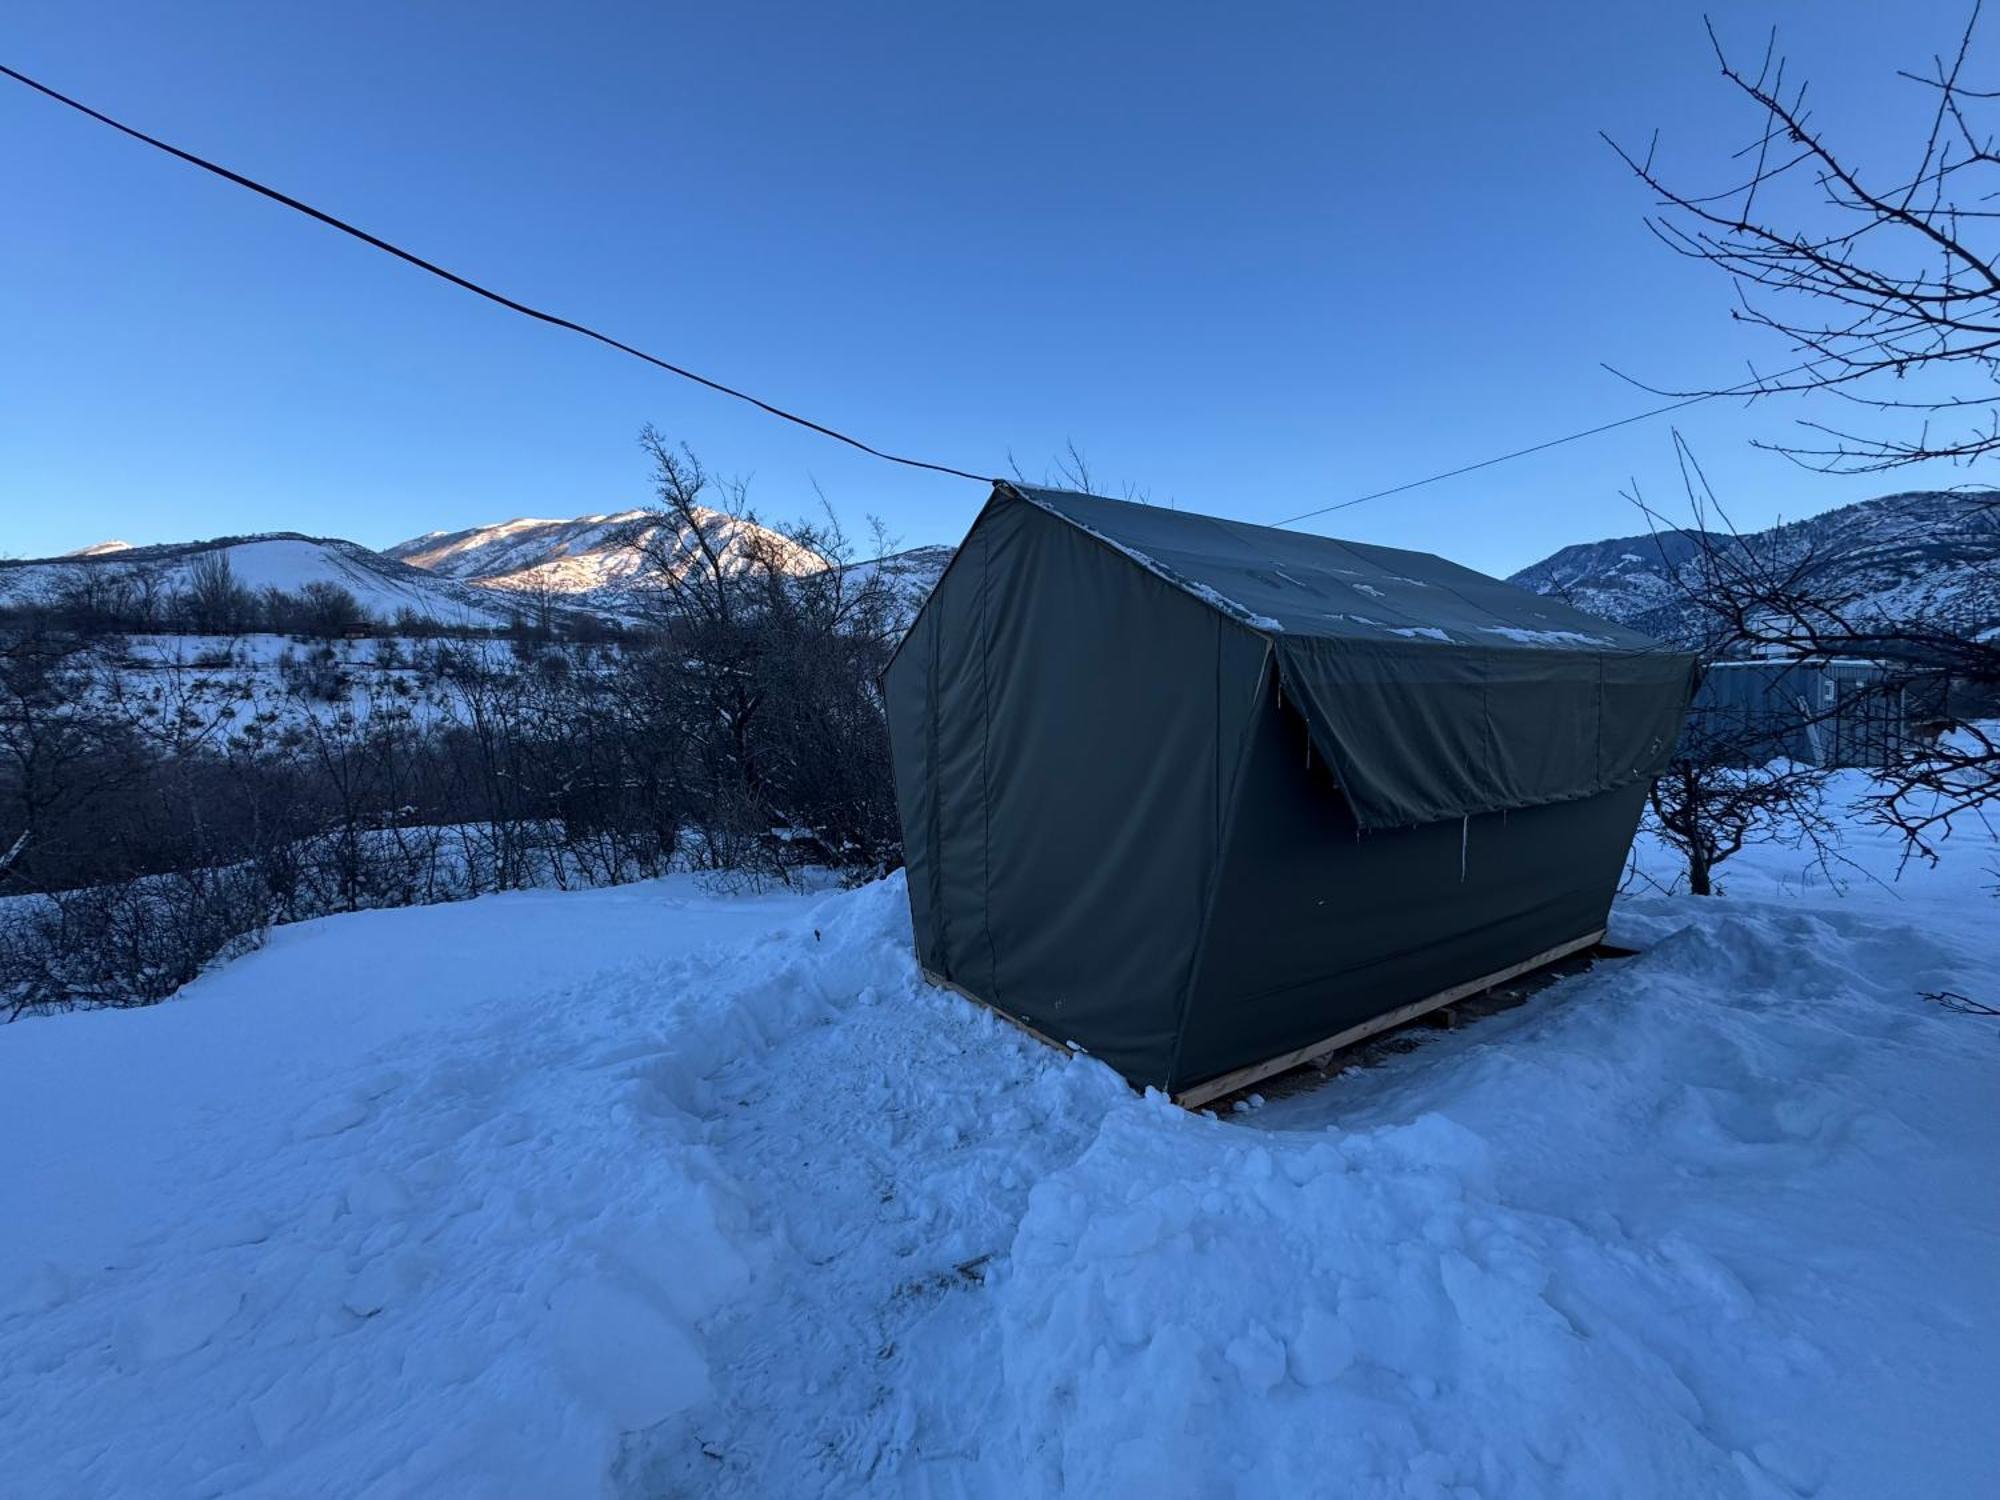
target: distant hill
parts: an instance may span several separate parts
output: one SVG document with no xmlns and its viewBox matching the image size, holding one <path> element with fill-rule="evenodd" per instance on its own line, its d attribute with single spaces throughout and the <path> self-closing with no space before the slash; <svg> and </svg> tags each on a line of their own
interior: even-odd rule
<svg viewBox="0 0 2000 1500">
<path fill-rule="evenodd" d="M 927 545 L 898 552 L 850 566 L 846 574 L 857 582 L 879 571 L 886 575 L 900 602 L 899 614 L 904 628 L 914 618 L 956 553 L 956 547 L 949 545 Z"/>
<path fill-rule="evenodd" d="M 649 513 L 635 509 L 563 519 L 523 518 L 457 530 L 430 532 L 384 549 L 384 555 L 442 576 L 463 580 L 491 580 L 523 574 L 562 560 L 587 560 L 592 564 L 589 587 L 620 578 L 630 569 L 623 564 L 624 542 Z"/>
<path fill-rule="evenodd" d="M 614 611 L 632 605 L 638 592 L 655 585 L 653 555 L 693 556 L 693 535 L 669 539 L 669 546 L 659 547 L 662 529 L 655 511 L 634 509 L 565 519 L 523 518 L 455 531 L 429 533 L 386 548 L 386 557 L 491 591 L 547 593 L 594 609 Z M 701 511 L 704 530 L 729 563 L 753 543 L 774 548 L 795 571 L 810 571 L 818 565 L 812 555 L 769 529 L 712 511 Z"/>
<path fill-rule="evenodd" d="M 615 613 L 630 609 L 656 581 L 652 562 L 639 549 L 686 555 L 691 538 L 676 539 L 672 548 L 660 549 L 657 511 L 635 509 L 563 519 L 525 518 L 459 530 L 428 533 L 388 548 L 386 556 L 486 590 L 547 593 L 596 610 Z M 913 617 L 955 551 L 951 546 L 924 546 L 852 564 L 849 571 L 857 579 L 881 570 L 902 599 L 906 618 Z M 815 571 L 819 560 L 770 529 L 706 510 L 703 523 L 718 522 L 725 563 L 752 543 L 775 548 L 796 572 Z"/>
<path fill-rule="evenodd" d="M 484 526 L 426 533 L 380 553 L 346 540 L 281 532 L 139 548 L 109 540 L 57 558 L 0 562 L 0 606 L 44 595 L 66 569 L 126 569 L 154 573 L 165 590 L 181 587 L 196 556 L 224 550 L 238 581 L 255 590 L 270 584 L 290 590 L 320 579 L 349 588 L 371 615 L 388 621 L 407 608 L 448 628 L 501 626 L 520 613 L 524 591 L 594 613 L 621 615 L 652 582 L 635 542 L 650 533 L 655 512 L 633 509 L 560 519 L 523 518 Z M 1741 538 L 1762 556 L 1820 556 L 1827 591 L 1883 618 L 1935 617 L 1974 631 L 2000 632 L 2000 510 L 1980 497 L 1946 492 L 1907 492 L 1855 504 Z M 1667 640 L 1691 642 L 1697 630 L 1682 584 L 1698 550 L 1697 533 L 1672 530 L 1570 545 L 1513 575 L 1509 581 L 1537 592 L 1560 594 L 1577 607 Z M 951 545 L 927 545 L 850 565 L 856 578 L 884 570 L 902 599 L 905 619 L 913 616 L 955 554 Z M 725 550 L 758 540 L 793 552 L 799 572 L 816 565 L 812 557 L 764 528 L 724 518 Z"/>
<path fill-rule="evenodd" d="M 518 606 L 485 590 L 408 565 L 350 541 L 285 532 L 139 547 L 99 545 L 61 558 L 0 561 L 0 604 L 23 604 L 47 597 L 78 570 L 147 575 L 163 594 L 184 589 L 198 557 L 223 553 L 237 582 L 252 591 L 274 586 L 292 592 L 311 582 L 328 582 L 348 589 L 370 615 L 388 622 L 407 610 L 447 628 L 475 628 L 505 625 Z"/>
<path fill-rule="evenodd" d="M 1985 496 L 1925 491 L 1895 494 L 1836 509 L 1808 519 L 1734 537 L 1715 536 L 1717 544 L 1746 546 L 1759 559 L 1819 559 L 1809 577 L 1857 618 L 1901 620 L 1922 616 L 1975 632 L 2000 631 L 2000 510 Z M 1696 613 L 1686 596 L 1702 532 L 1664 531 L 1572 545 L 1512 575 L 1509 581 L 1537 592 L 1560 595 L 1578 608 L 1670 641 L 1693 643 L 1700 633 Z"/>
<path fill-rule="evenodd" d="M 197 557 L 225 553 L 236 582 L 253 591 L 273 586 L 292 592 L 316 580 L 348 588 L 370 615 L 387 623 L 408 610 L 447 629 L 504 626 L 523 612 L 525 593 L 563 608 L 629 618 L 646 590 L 655 586 L 654 566 L 636 544 L 660 540 L 656 512 L 635 509 L 559 520 L 526 518 L 485 526 L 428 533 L 379 552 L 347 540 L 280 532 L 138 547 L 107 541 L 50 559 L 0 560 L 0 607 L 48 598 L 83 570 L 103 580 L 114 574 L 144 575 L 161 596 L 184 590 Z M 905 618 L 913 617 L 955 549 L 933 545 L 852 564 L 855 577 L 883 571 L 903 601 Z M 819 560 L 774 531 L 708 511 L 721 525 L 716 531 L 726 564 L 752 543 L 775 548 L 794 572 L 817 569 Z M 665 551 L 687 553 L 693 538 L 675 538 Z"/>
</svg>

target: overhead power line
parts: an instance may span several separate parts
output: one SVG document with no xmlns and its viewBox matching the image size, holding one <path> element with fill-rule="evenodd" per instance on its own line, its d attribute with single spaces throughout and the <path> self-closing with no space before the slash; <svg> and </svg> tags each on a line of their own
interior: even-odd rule
<svg viewBox="0 0 2000 1500">
<path fill-rule="evenodd" d="M 124 123 L 17 70 L 0 63 L 0 72 L 37 92 L 123 134 L 282 205 L 515 313 L 583 336 L 721 394 L 747 403 L 767 413 L 890 463 L 986 483 L 992 479 L 952 466 L 890 453 L 837 430 L 644 351 L 590 327 L 518 301 L 449 270 L 283 192 Z"/>
<path fill-rule="evenodd" d="M 640 349 L 593 328 L 513 299 L 272 187 L 133 127 L 2 63 L 0 74 L 127 136 L 290 209 L 510 311 L 584 337 L 874 457 L 899 465 L 986 483 L 992 479 L 954 466 L 890 453 L 847 434 Z M 1427 486 L 1680 410 L 1717 397 L 1755 393 L 1768 382 L 1807 370 L 1822 361 L 1812 361 L 1731 388 L 1691 395 L 1670 403 L 1495 456 L 1278 520 L 1270 524 L 1285 526 Z"/>
<path fill-rule="evenodd" d="M 1364 503 L 1413 490 L 1653 418 L 1722 396 L 1754 394 L 1772 381 L 1803 372 L 1824 361 L 1814 360 L 1727 389 L 1698 393 L 1663 405 L 1489 458 L 1288 517 L 1268 524 L 1283 526 L 1357 506 Z"/>
</svg>

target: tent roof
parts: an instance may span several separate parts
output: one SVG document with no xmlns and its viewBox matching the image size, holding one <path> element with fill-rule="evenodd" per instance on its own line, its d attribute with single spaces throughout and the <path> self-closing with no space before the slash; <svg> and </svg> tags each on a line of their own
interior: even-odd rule
<svg viewBox="0 0 2000 1500">
<path fill-rule="evenodd" d="M 1009 484 L 1022 497 L 1102 540 L 1144 567 L 1253 630 L 1270 635 L 1378 643 L 1415 642 L 1508 652 L 1576 651 L 1594 655 L 1668 652 L 1668 648 L 1644 635 L 1426 553 L 1376 546 L 1068 491 Z"/>
</svg>

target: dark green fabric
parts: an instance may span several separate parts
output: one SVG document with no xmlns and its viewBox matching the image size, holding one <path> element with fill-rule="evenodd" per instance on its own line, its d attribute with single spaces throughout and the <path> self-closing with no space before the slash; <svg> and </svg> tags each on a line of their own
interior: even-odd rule
<svg viewBox="0 0 2000 1500">
<path fill-rule="evenodd" d="M 1299 598 L 1282 620 L 1265 612 L 1277 595 L 1332 576 L 1323 539 L 1302 538 L 1308 562 L 1278 555 L 1267 528 L 999 485 L 883 676 L 918 953 L 928 970 L 1057 1041 L 1077 1043 L 1137 1083 L 1178 1089 L 1308 1043 L 1407 1002 L 1508 966 L 1601 925 L 1653 763 L 1678 727 L 1689 677 L 1685 658 L 1434 559 L 1368 548 L 1361 560 L 1401 581 L 1397 608 L 1448 640 L 1343 625 L 1316 633 Z M 1554 647 L 1472 635 L 1481 619 L 1524 631 L 1602 632 L 1603 645 Z"/>
<path fill-rule="evenodd" d="M 1284 693 L 1307 719 L 1316 746 L 1334 769 L 1360 826 L 1373 829 L 1401 828 L 1588 797 L 1650 779 L 1665 765 L 1678 733 L 1693 668 L 1690 659 L 1670 652 L 1599 656 L 1545 649 L 1495 650 L 1413 642 L 1383 642 L 1281 636 L 1274 638 Z"/>
<path fill-rule="evenodd" d="M 1388 1011 L 1584 936 L 1603 925 L 1646 791 L 1639 784 L 1584 799 L 1403 829 L 1364 831 L 1317 757 L 1309 767 L 1305 728 L 1295 715 L 1271 705 L 1259 715 L 1170 1087 L 1175 1090 L 1316 1042 Z"/>
<path fill-rule="evenodd" d="M 984 512 L 884 677 L 919 952 L 929 970 L 1058 1041 L 1074 1041 L 1132 1078 L 1163 1083 L 1171 1067 L 1179 1017 L 1218 857 L 1228 789 L 1221 755 L 1233 756 L 1253 707 L 1248 681 L 1265 648 L 1205 606 L 1041 510 L 1002 494 Z"/>
<path fill-rule="evenodd" d="M 1070 521 L 1274 643 L 1287 696 L 1305 712 L 1317 747 L 1332 763 L 1362 827 L 1388 829 L 1585 797 L 1655 776 L 1672 751 L 1691 678 L 1692 660 L 1637 633 L 1432 556 L 1059 491 L 1022 489 L 1024 498 Z"/>
</svg>

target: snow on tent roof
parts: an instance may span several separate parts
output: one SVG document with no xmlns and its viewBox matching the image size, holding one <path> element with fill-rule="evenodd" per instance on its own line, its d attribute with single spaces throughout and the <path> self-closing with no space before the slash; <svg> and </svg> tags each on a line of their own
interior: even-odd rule
<svg viewBox="0 0 2000 1500">
<path fill-rule="evenodd" d="M 1644 635 L 1427 553 L 1366 544 L 1068 491 L 1015 485 L 1019 494 L 1124 552 L 1150 570 L 1255 630 L 1316 638 L 1453 644 L 1501 650 L 1534 649 L 1661 652 L 1666 648 Z"/>
</svg>

